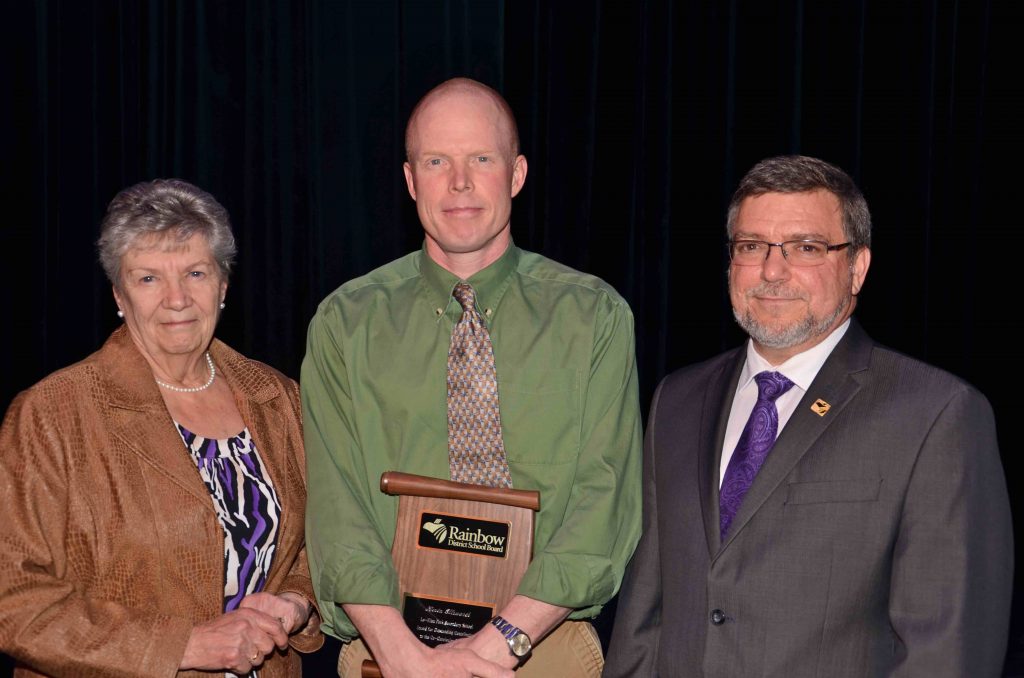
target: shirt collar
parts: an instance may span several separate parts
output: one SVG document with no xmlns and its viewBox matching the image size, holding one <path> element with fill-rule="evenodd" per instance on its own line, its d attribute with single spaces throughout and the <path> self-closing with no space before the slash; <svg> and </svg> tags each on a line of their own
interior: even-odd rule
<svg viewBox="0 0 1024 678">
<path fill-rule="evenodd" d="M 517 269 L 521 251 L 511 242 L 505 252 L 493 263 L 464 280 L 472 286 L 476 296 L 477 308 L 488 321 L 493 316 L 504 293 L 512 279 L 512 275 Z M 432 311 L 439 316 L 444 314 L 451 304 L 459 305 L 451 295 L 456 284 L 463 281 L 457 276 L 435 262 L 428 254 L 424 243 L 420 256 L 420 271 L 421 279 L 426 288 Z"/>
<path fill-rule="evenodd" d="M 773 366 L 756 351 L 752 340 L 748 340 L 746 358 L 739 382 L 739 390 L 747 387 L 757 374 L 763 371 L 776 371 L 781 373 L 803 391 L 807 391 L 823 364 L 849 328 L 850 318 L 834 330 L 822 341 L 809 349 L 794 356 L 777 366 Z"/>
</svg>

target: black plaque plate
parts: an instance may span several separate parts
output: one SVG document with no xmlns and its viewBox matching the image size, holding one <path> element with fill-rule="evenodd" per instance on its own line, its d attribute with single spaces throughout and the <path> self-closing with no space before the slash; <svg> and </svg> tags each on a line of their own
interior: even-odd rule
<svg viewBox="0 0 1024 678">
<path fill-rule="evenodd" d="M 494 614 L 493 606 L 473 604 L 429 597 L 406 594 L 403 609 L 403 616 L 407 625 L 421 642 L 432 647 L 461 638 L 470 636 L 487 624 Z"/>
<path fill-rule="evenodd" d="M 420 528 L 418 543 L 420 547 L 502 558 L 506 557 L 508 547 L 509 523 L 499 522 L 449 514 L 429 512 L 422 512 L 420 516 Z"/>
</svg>

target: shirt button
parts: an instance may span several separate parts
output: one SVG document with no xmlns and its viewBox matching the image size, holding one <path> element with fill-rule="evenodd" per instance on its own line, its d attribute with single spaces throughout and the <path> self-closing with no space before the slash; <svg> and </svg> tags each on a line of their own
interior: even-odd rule
<svg viewBox="0 0 1024 678">
<path fill-rule="evenodd" d="M 716 626 L 719 626 L 725 623 L 726 619 L 726 614 L 720 609 L 715 609 L 711 611 L 710 619 L 712 624 Z"/>
<path fill-rule="evenodd" d="M 492 309 L 488 308 L 486 309 L 485 310 L 485 314 L 488 318 L 489 317 L 492 315 Z"/>
<path fill-rule="evenodd" d="M 435 310 L 435 314 L 440 317 L 443 313 L 443 309 L 441 308 L 436 308 Z"/>
</svg>

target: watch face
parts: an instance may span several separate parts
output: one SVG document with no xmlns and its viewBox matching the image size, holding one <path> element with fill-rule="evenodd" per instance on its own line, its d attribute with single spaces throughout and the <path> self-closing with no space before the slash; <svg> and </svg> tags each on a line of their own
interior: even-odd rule
<svg viewBox="0 0 1024 678">
<path fill-rule="evenodd" d="M 530 639 L 525 633 L 518 633 L 511 638 L 509 642 L 510 648 L 513 654 L 518 657 L 523 657 L 530 653 L 532 646 Z"/>
</svg>

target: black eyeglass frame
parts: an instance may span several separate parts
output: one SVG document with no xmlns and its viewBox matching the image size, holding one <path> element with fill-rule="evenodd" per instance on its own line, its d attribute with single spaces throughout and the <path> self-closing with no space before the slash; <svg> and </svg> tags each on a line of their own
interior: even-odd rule
<svg viewBox="0 0 1024 678">
<path fill-rule="evenodd" d="M 825 246 L 825 254 L 835 251 L 839 251 L 851 246 L 852 242 L 846 242 L 834 245 L 829 244 L 827 241 L 812 239 L 805 239 L 793 240 L 775 243 L 754 239 L 744 238 L 740 239 L 729 240 L 726 245 L 730 261 L 734 261 L 733 248 L 740 243 L 756 243 L 766 245 L 768 248 L 762 261 L 766 261 L 770 255 L 772 247 L 779 247 L 786 262 L 790 261 L 786 246 L 804 243 L 813 243 Z M 820 265 L 824 263 L 826 257 L 822 257 L 819 263 L 810 265 L 813 266 Z M 757 265 L 755 264 L 744 264 L 740 263 L 739 266 L 748 265 Z"/>
</svg>

